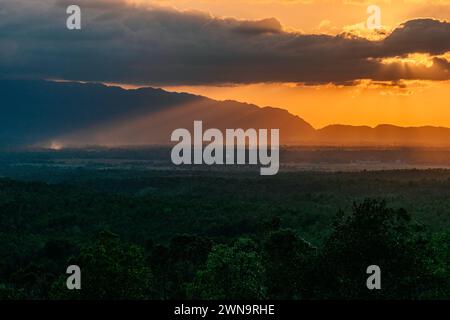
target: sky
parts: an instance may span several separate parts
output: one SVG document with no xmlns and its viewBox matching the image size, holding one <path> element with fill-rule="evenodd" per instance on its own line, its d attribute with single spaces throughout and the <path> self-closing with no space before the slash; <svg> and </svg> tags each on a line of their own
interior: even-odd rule
<svg viewBox="0 0 450 320">
<path fill-rule="evenodd" d="M 224 0 L 14 0 L 0 0 L 0 72 L 6 77 L 87 81 L 118 84 L 126 88 L 154 86 L 169 90 L 195 93 L 222 100 L 231 99 L 260 105 L 284 108 L 319 128 L 330 124 L 375 125 L 387 123 L 405 126 L 433 125 L 450 127 L 450 0 Z M 82 30 L 70 31 L 65 28 L 65 8 L 70 4 L 78 4 L 82 10 Z M 381 10 L 381 27 L 370 31 L 366 25 L 368 5 L 378 5 Z"/>
</svg>

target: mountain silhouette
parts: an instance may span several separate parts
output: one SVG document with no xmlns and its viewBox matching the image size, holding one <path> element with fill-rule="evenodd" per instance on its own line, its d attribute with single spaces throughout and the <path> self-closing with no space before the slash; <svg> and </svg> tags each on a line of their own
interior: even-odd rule
<svg viewBox="0 0 450 320">
<path fill-rule="evenodd" d="M 172 131 L 178 128 L 192 128 L 194 120 L 203 120 L 204 129 L 211 128 L 225 129 L 230 128 L 279 128 L 281 139 L 285 143 L 292 143 L 309 139 L 315 134 L 314 128 L 300 118 L 278 108 L 260 108 L 254 105 L 230 101 L 217 101 L 203 97 L 189 94 L 167 92 L 160 89 L 147 88 L 130 90 L 100 84 L 64 82 L 10 80 L 0 80 L 0 96 L 3 102 L 0 114 L 0 145 L 9 147 L 42 144 L 49 143 L 53 140 L 63 140 L 75 145 L 131 145 L 164 144 L 169 143 Z"/>
<path fill-rule="evenodd" d="M 304 120 L 280 108 L 266 107 L 262 108 L 255 105 L 233 101 L 219 101 L 191 94 L 168 92 L 160 89 L 148 88 L 129 90 L 101 84 L 28 80 L 0 80 L 0 97 L 1 101 L 0 120 L 0 147 L 50 146 L 56 140 L 67 146 L 104 145 L 115 146 L 165 144 L 170 143 L 170 133 L 177 128 L 185 128 L 192 130 L 194 120 L 202 120 L 204 129 L 215 128 L 223 130 L 230 128 L 280 129 L 280 143 L 288 145 L 322 145 L 339 146 L 350 145 L 361 146 L 365 145 L 434 146 L 450 146 L 450 129 L 439 127 L 414 127 L 406 128 L 390 125 L 381 125 L 374 128 L 363 126 L 332 125 L 316 130 Z"/>
<path fill-rule="evenodd" d="M 393 125 L 383 124 L 373 128 L 366 126 L 330 125 L 318 130 L 315 139 L 318 144 L 327 145 L 341 145 L 366 146 L 450 146 L 450 128 L 428 126 L 418 127 L 401 127 Z"/>
</svg>

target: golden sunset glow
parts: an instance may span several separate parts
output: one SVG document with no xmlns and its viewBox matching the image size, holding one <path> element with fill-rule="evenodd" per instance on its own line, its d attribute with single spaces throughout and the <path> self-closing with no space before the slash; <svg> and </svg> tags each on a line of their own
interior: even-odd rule
<svg viewBox="0 0 450 320">
<path fill-rule="evenodd" d="M 240 19 L 262 19 L 270 17 L 275 17 L 282 23 L 285 28 L 308 33 L 325 33 L 336 34 L 346 30 L 362 29 L 365 24 L 367 17 L 366 9 L 370 5 L 379 5 L 382 11 L 382 25 L 386 27 L 392 27 L 407 20 L 422 17 L 431 17 L 439 19 L 450 19 L 450 1 L 446 0 L 380 0 L 376 1 L 362 0 L 126 0 L 130 4 L 146 6 L 153 5 L 165 6 L 182 10 L 194 10 L 204 12 L 216 17 L 234 17 Z"/>
<path fill-rule="evenodd" d="M 221 100 L 232 99 L 256 104 L 262 106 L 284 107 L 290 112 L 303 118 L 316 128 L 321 128 L 330 124 L 342 124 L 375 126 L 381 124 L 393 124 L 403 126 L 422 126 L 429 125 L 450 127 L 450 82 L 412 81 L 405 84 L 375 83 L 368 81 L 364 81 L 357 85 L 347 86 L 324 85 L 320 86 L 307 86 L 288 84 L 260 84 L 241 86 L 219 87 L 202 86 L 194 87 L 169 87 L 168 90 L 190 92 Z"/>
<path fill-rule="evenodd" d="M 367 63 L 377 63 L 376 69 L 369 79 L 324 83 L 314 83 L 269 81 L 265 82 L 251 81 L 247 84 L 241 84 L 240 79 L 236 79 L 236 83 L 187 85 L 164 85 L 150 82 L 138 85 L 129 83 L 108 82 L 109 85 L 118 85 L 126 89 L 148 86 L 160 87 L 170 91 L 193 93 L 220 100 L 234 100 L 251 103 L 261 106 L 271 106 L 283 108 L 309 122 L 317 129 L 332 124 L 367 125 L 391 124 L 403 126 L 450 126 L 450 76 L 449 72 L 450 52 L 435 54 L 423 50 L 401 55 L 394 54 L 381 57 L 376 56 L 367 58 Z M 280 23 L 284 32 L 293 35 L 327 35 L 341 37 L 347 39 L 365 39 L 376 45 L 379 44 L 404 23 L 413 19 L 428 18 L 444 21 L 450 20 L 450 0 L 382 0 L 376 1 L 354 0 L 157 0 L 125 0 L 128 4 L 144 10 L 163 9 L 186 13 L 194 13 L 213 21 L 226 21 L 229 17 L 235 21 L 253 21 L 273 18 Z M 369 30 L 366 25 L 368 14 L 367 9 L 369 5 L 378 5 L 381 10 L 381 25 L 379 29 Z M 213 24 L 206 23 L 201 30 L 208 30 Z"/>
<path fill-rule="evenodd" d="M 193 93 L 220 100 L 231 99 L 256 104 L 260 106 L 272 106 L 284 108 L 290 112 L 303 118 L 317 128 L 336 123 L 345 124 L 374 126 L 385 123 L 406 126 L 418 126 L 429 125 L 450 127 L 450 81 L 404 81 L 400 79 L 396 82 L 387 82 L 372 80 L 362 80 L 350 85 L 304 85 L 300 83 L 262 83 L 258 84 L 213 86 L 204 85 L 196 86 L 164 86 L 167 90 Z M 397 26 L 410 19 L 425 17 L 446 20 L 450 19 L 450 1 L 442 0 L 431 1 L 423 0 L 386 0 L 376 1 L 342 0 L 331 1 L 319 0 L 229 0 L 225 1 L 195 0 L 161 0 L 157 1 L 139 0 L 130 0 L 133 4 L 166 6 L 180 10 L 197 10 L 218 18 L 229 17 L 240 19 L 261 19 L 271 17 L 278 19 L 287 31 L 316 34 L 335 34 L 346 33 L 375 41 L 385 37 Z M 441 71 L 443 79 L 449 70 L 443 70 L 434 62 L 434 58 L 439 58 L 449 62 L 450 52 L 440 56 L 434 56 L 424 53 L 415 53 L 404 56 L 395 56 L 379 59 L 384 67 L 379 73 L 388 72 L 389 68 L 401 69 L 406 74 L 415 73 L 431 78 Z M 382 11 L 382 32 L 375 32 L 366 28 L 365 24 L 367 17 L 366 9 L 369 4 L 379 5 Z"/>
<path fill-rule="evenodd" d="M 433 66 L 433 57 L 427 54 L 411 54 L 404 57 L 391 57 L 382 59 L 381 62 L 384 64 L 400 63 L 404 65 L 405 66 L 409 65 L 416 66 L 424 66 L 430 68 Z"/>
</svg>

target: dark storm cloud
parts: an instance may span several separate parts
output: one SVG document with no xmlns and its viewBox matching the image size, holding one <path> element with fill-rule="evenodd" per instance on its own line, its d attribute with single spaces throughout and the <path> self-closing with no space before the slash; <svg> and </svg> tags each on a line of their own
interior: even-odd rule
<svg viewBox="0 0 450 320">
<path fill-rule="evenodd" d="M 449 65 L 440 59 L 432 70 L 405 68 L 398 64 L 387 65 L 379 63 L 379 58 L 405 55 L 416 52 L 440 54 L 450 51 L 450 23 L 429 19 L 412 20 L 399 27 L 383 41 L 374 42 L 359 38 L 350 38 L 345 36 L 307 35 L 283 31 L 279 22 L 274 18 L 257 21 L 242 21 L 234 19 L 218 19 L 199 12 L 182 12 L 154 7 L 150 9 L 127 6 L 117 1 L 75 1 L 82 9 L 82 31 L 70 31 L 66 29 L 66 6 L 73 3 L 65 0 L 7 1 L 0 6 L 0 76 L 15 77 L 50 78 L 111 82 L 165 84 L 202 84 L 272 82 L 341 83 L 363 78 L 379 80 L 418 79 L 449 79 Z"/>
<path fill-rule="evenodd" d="M 435 54 L 443 53 L 449 51 L 450 43 L 450 25 L 448 22 L 444 22 L 428 19 L 417 19 L 405 23 L 390 34 L 383 43 L 385 48 L 385 54 L 396 55 L 400 55 L 406 52 L 417 52 Z"/>
</svg>

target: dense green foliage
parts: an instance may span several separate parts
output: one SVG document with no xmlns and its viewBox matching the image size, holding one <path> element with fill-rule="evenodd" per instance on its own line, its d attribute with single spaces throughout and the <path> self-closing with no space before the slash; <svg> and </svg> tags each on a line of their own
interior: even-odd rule
<svg viewBox="0 0 450 320">
<path fill-rule="evenodd" d="M 411 299 L 446 298 L 450 293 L 450 235 L 446 233 L 450 221 L 448 212 L 450 173 L 442 170 L 344 173 L 324 173 L 302 172 L 283 174 L 269 178 L 256 177 L 250 172 L 235 173 L 174 171 L 106 170 L 65 169 L 64 176 L 68 179 L 54 184 L 0 179 L 0 255 L 0 299 L 252 299 L 390 298 Z M 69 264 L 81 265 L 83 285 L 82 291 L 70 291 L 65 288 L 66 269 Z M 374 263 L 382 268 L 382 290 L 368 290 L 366 286 L 366 267 Z"/>
</svg>

